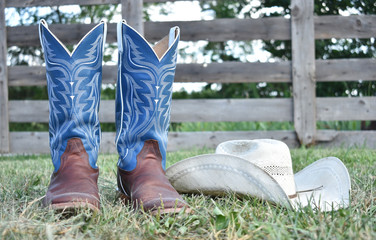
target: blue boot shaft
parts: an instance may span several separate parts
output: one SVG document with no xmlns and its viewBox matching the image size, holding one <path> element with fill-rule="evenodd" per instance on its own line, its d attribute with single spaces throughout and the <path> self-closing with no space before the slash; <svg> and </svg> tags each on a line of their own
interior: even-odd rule
<svg viewBox="0 0 376 240">
<path fill-rule="evenodd" d="M 49 119 L 50 146 L 52 161 L 56 172 L 60 166 L 60 159 L 66 148 L 68 140 L 72 138 L 80 138 L 89 157 L 90 164 L 93 168 L 97 168 L 96 163 L 99 149 L 101 133 L 98 116 L 102 76 L 102 69 L 103 47 L 105 42 L 106 30 L 106 24 L 102 22 L 93 28 L 90 32 L 85 35 L 75 48 L 73 52 L 69 51 L 49 29 L 45 21 L 41 20 L 39 27 L 40 40 L 44 53 L 46 65 L 47 86 L 49 99 L 49 108 L 50 112 Z"/>
<path fill-rule="evenodd" d="M 180 33 L 179 28 L 175 27 L 170 30 L 170 34 L 163 39 L 153 47 L 137 32 L 123 21 L 118 24 L 118 37 L 119 57 L 118 76 L 116 98 L 116 127 L 117 131 L 116 144 L 119 155 L 119 160 L 118 165 L 121 169 L 129 171 L 133 170 L 137 164 L 136 158 L 143 147 L 146 140 L 157 140 L 162 157 L 162 167 L 165 169 L 167 141 L 167 136 L 170 119 L 170 107 L 177 55 L 177 49 Z"/>
</svg>

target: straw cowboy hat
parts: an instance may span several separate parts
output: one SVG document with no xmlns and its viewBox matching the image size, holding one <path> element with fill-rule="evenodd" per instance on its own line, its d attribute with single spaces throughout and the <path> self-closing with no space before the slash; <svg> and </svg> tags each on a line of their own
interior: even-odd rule
<svg viewBox="0 0 376 240">
<path fill-rule="evenodd" d="M 229 192 L 234 192 L 239 195 L 250 195 L 295 209 L 307 206 L 323 211 L 330 211 L 349 206 L 349 194 L 351 186 L 349 174 L 344 164 L 337 157 L 329 157 L 318 160 L 294 175 L 292 167 L 292 162 L 289 149 L 286 144 L 280 141 L 269 139 L 259 139 L 257 140 L 237 140 L 224 142 L 218 145 L 215 154 L 205 154 L 183 160 L 173 165 L 166 170 L 166 174 L 174 188 L 180 193 L 200 193 L 212 195 L 223 195 Z"/>
</svg>

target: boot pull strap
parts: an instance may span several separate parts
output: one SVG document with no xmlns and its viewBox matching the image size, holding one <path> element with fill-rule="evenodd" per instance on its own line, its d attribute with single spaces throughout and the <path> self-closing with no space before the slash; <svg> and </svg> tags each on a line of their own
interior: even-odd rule
<svg viewBox="0 0 376 240">
<path fill-rule="evenodd" d="M 169 36 L 169 43 L 168 47 L 172 47 L 170 46 L 173 45 L 175 39 L 178 33 L 178 29 L 177 27 L 173 27 L 170 29 Z"/>
</svg>

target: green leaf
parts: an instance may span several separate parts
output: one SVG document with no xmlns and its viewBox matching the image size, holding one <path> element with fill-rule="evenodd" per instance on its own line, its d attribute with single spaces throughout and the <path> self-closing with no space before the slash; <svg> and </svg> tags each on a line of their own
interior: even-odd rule
<svg viewBox="0 0 376 240">
<path fill-rule="evenodd" d="M 225 218 L 227 217 L 221 215 L 217 215 L 215 223 L 216 229 L 217 231 L 220 230 L 227 228 L 229 222 L 228 218 Z"/>
<path fill-rule="evenodd" d="M 225 216 L 223 212 L 216 206 L 213 211 L 214 215 L 217 216 Z"/>
</svg>

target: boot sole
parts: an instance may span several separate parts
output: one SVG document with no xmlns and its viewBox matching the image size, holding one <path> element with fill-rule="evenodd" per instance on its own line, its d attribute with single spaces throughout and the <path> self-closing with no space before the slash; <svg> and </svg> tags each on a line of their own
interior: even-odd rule
<svg viewBox="0 0 376 240">
<path fill-rule="evenodd" d="M 94 205 L 89 203 L 83 202 L 69 202 L 67 203 L 63 203 L 53 204 L 49 205 L 49 208 L 56 211 L 69 212 L 77 212 L 77 210 L 86 209 L 88 209 L 94 212 L 100 212 L 100 209 Z"/>
<path fill-rule="evenodd" d="M 45 196 L 42 201 L 43 206 L 57 211 L 62 211 L 77 212 L 77 210 L 82 209 L 88 209 L 94 212 L 100 212 L 100 207 L 96 206 L 96 205 L 84 200 L 85 199 L 79 199 L 79 198 L 75 201 L 68 201 L 64 202 L 56 203 L 47 202 L 46 197 L 47 196 Z M 69 195 L 67 196 L 74 194 L 72 193 L 68 193 L 59 195 L 60 196 Z M 80 196 L 84 195 L 80 192 Z M 92 195 L 87 195 L 90 196 Z"/>
<path fill-rule="evenodd" d="M 152 216 L 168 214 L 172 213 L 173 214 L 177 214 L 183 211 L 184 209 L 184 213 L 191 213 L 192 211 L 192 209 L 188 207 L 182 207 L 178 208 L 174 208 L 158 209 L 154 209 L 144 212 L 149 212 Z M 132 202 L 130 197 L 119 191 L 117 191 L 117 193 L 121 201 L 124 205 L 131 205 Z"/>
</svg>

